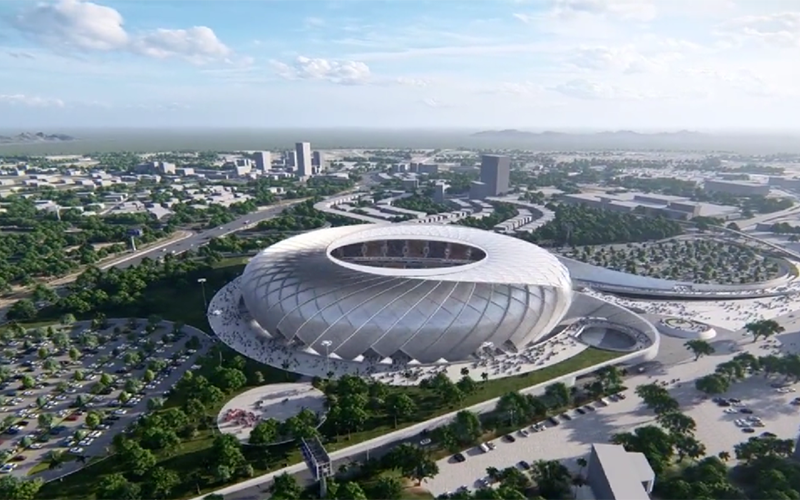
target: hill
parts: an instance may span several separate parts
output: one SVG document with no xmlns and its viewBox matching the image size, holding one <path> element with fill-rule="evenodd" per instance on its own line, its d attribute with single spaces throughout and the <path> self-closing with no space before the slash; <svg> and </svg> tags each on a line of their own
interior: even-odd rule
<svg viewBox="0 0 800 500">
<path fill-rule="evenodd" d="M 68 142 L 76 140 L 74 137 L 63 134 L 46 134 L 42 132 L 32 133 L 25 132 L 12 136 L 4 136 L 0 135 L 0 144 L 24 144 L 39 143 L 62 142 Z"/>
</svg>

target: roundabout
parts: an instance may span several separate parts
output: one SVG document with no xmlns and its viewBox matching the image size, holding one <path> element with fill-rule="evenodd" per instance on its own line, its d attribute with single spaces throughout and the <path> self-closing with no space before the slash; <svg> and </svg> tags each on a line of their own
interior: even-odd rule
<svg viewBox="0 0 800 500">
<path fill-rule="evenodd" d="M 660 320 L 657 326 L 658 330 L 663 334 L 672 337 L 689 340 L 709 340 L 714 338 L 717 334 L 716 330 L 710 325 L 694 320 L 676 317 L 668 317 Z"/>
<path fill-rule="evenodd" d="M 217 426 L 221 433 L 233 435 L 243 443 L 248 444 L 251 431 L 260 421 L 274 420 L 278 423 L 282 423 L 306 410 L 313 412 L 318 415 L 324 414 L 326 410 L 326 398 L 324 393 L 315 388 L 309 383 L 284 383 L 267 385 L 255 388 L 238 395 L 226 403 L 217 416 Z M 280 444 L 291 439 L 280 439 L 270 445 Z"/>
</svg>

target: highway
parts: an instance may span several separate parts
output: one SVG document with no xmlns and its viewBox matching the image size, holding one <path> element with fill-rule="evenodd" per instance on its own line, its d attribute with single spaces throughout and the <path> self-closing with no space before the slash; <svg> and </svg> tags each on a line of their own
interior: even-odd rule
<svg viewBox="0 0 800 500">
<path fill-rule="evenodd" d="M 260 211 L 245 215 L 231 222 L 221 226 L 194 233 L 188 237 L 163 246 L 159 246 L 133 255 L 129 258 L 117 263 L 112 267 L 125 268 L 137 265 L 145 258 L 156 259 L 168 253 L 180 254 L 189 250 L 194 250 L 207 243 L 210 239 L 225 236 L 234 232 L 243 230 L 255 225 L 261 221 L 269 219 L 278 215 L 287 207 L 302 203 L 306 199 L 298 199 L 285 202 L 274 206 L 268 207 Z"/>
</svg>

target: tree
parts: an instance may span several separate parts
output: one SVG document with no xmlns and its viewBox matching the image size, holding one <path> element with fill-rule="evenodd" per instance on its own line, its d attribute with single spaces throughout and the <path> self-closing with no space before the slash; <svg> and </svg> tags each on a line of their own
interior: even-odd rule
<svg viewBox="0 0 800 500">
<path fill-rule="evenodd" d="M 235 368 L 227 368 L 219 366 L 215 370 L 213 380 L 214 385 L 226 392 L 230 392 L 235 391 L 246 385 L 247 381 L 246 375 L 239 369 Z"/>
<path fill-rule="evenodd" d="M 96 497 L 100 500 L 136 500 L 140 498 L 140 488 L 138 484 L 129 482 L 121 473 L 113 473 L 101 477 L 96 490 Z"/>
<path fill-rule="evenodd" d="M 684 343 L 684 345 L 695 357 L 695 361 L 699 360 L 700 357 L 713 355 L 716 352 L 713 346 L 707 342 L 703 340 L 697 339 L 693 339 L 695 340 L 690 340 Z"/>
<path fill-rule="evenodd" d="M 385 402 L 387 413 L 394 419 L 394 427 L 397 427 L 398 421 L 402 421 L 411 417 L 416 412 L 416 405 L 412 399 L 405 393 L 396 392 L 389 395 Z"/>
<path fill-rule="evenodd" d="M 757 342 L 760 337 L 767 338 L 773 335 L 784 332 L 784 327 L 774 320 L 768 319 L 763 319 L 748 323 L 744 327 L 745 331 L 753 335 L 753 343 Z"/>
<path fill-rule="evenodd" d="M 20 299 L 13 304 L 8 310 L 5 317 L 10 320 L 30 320 L 35 318 L 38 312 L 34 303 L 29 299 Z"/>
<path fill-rule="evenodd" d="M 30 480 L 22 479 L 9 475 L 0 476 L 0 497 L 4 500 L 34 500 L 43 484 L 42 480 L 38 478 Z"/>
<path fill-rule="evenodd" d="M 727 391 L 730 385 L 726 378 L 718 374 L 710 374 L 697 379 L 695 382 L 696 389 L 707 394 L 721 394 Z"/>
<path fill-rule="evenodd" d="M 626 451 L 639 452 L 644 454 L 656 474 L 660 474 L 669 464 L 674 454 L 674 438 L 660 427 L 652 426 L 644 426 L 635 429 L 632 433 L 620 433 L 612 435 L 610 442 L 614 444 L 622 445 Z"/>
<path fill-rule="evenodd" d="M 636 395 L 640 397 L 646 406 L 658 414 L 678 410 L 680 406 L 676 400 L 670 396 L 669 392 L 665 388 L 660 385 L 655 383 L 639 385 L 635 391 Z"/>
<path fill-rule="evenodd" d="M 673 434 L 686 435 L 693 435 L 696 429 L 696 422 L 690 417 L 682 413 L 675 411 L 669 411 L 657 415 L 656 420 L 659 424 Z"/>
<path fill-rule="evenodd" d="M 67 314 L 62 315 L 59 321 L 61 325 L 66 326 L 70 326 L 75 323 L 76 319 L 74 315 L 70 313 L 65 313 Z"/>
<path fill-rule="evenodd" d="M 677 434 L 673 436 L 674 447 L 677 453 L 679 462 L 687 457 L 694 460 L 699 458 L 705 455 L 705 445 L 699 441 L 694 436 L 687 434 Z"/>
<path fill-rule="evenodd" d="M 69 352 L 68 354 L 71 361 L 75 362 L 79 359 L 81 355 L 80 351 L 76 348 L 74 347 L 70 347 Z"/>
<path fill-rule="evenodd" d="M 424 479 L 435 476 L 439 471 L 438 466 L 428 455 L 422 448 L 409 443 L 403 443 L 393 449 L 385 456 L 384 461 L 388 468 L 395 468 L 399 469 L 402 475 L 415 480 L 420 484 Z"/>
<path fill-rule="evenodd" d="M 37 418 L 37 422 L 38 428 L 44 431 L 49 431 L 53 424 L 54 418 L 53 414 L 49 413 L 40 413 Z"/>
<path fill-rule="evenodd" d="M 450 427 L 452 428 L 455 439 L 461 444 L 472 444 L 481 436 L 482 432 L 481 424 L 476 414 L 466 410 L 462 410 L 456 414 L 456 416 Z"/>
<path fill-rule="evenodd" d="M 212 447 L 212 454 L 217 464 L 227 466 L 234 470 L 243 465 L 246 461 L 241 450 L 241 444 L 235 436 L 228 434 L 220 434 L 215 437 Z"/>
<path fill-rule="evenodd" d="M 571 477 L 568 469 L 562 464 L 556 460 L 539 460 L 533 464 L 531 472 L 532 476 L 536 482 L 539 495 L 546 498 L 563 498 L 570 491 Z"/>
<path fill-rule="evenodd" d="M 380 476 L 376 481 L 374 485 L 370 490 L 369 498 L 373 498 L 385 500 L 396 500 L 400 499 L 403 489 L 403 483 L 399 478 L 392 476 Z"/>
<path fill-rule="evenodd" d="M 597 378 L 600 382 L 604 393 L 610 393 L 618 391 L 622 385 L 622 374 L 619 368 L 612 365 L 611 365 L 600 368 L 596 373 Z"/>
<path fill-rule="evenodd" d="M 272 498 L 276 500 L 297 500 L 299 497 L 302 490 L 293 476 L 284 473 L 275 477 L 273 484 L 270 490 L 272 494 Z"/>
<path fill-rule="evenodd" d="M 156 465 L 157 459 L 150 451 L 143 448 L 136 442 L 128 439 L 122 441 L 120 448 L 118 452 L 120 460 L 124 465 L 126 469 L 130 470 L 135 475 L 141 477 Z"/>
<path fill-rule="evenodd" d="M 160 467 L 154 467 L 148 474 L 146 484 L 148 488 L 150 497 L 159 499 L 163 498 L 167 498 L 175 487 L 180 484 L 180 477 L 173 471 Z"/>
<path fill-rule="evenodd" d="M 260 421 L 251 431 L 248 442 L 252 445 L 260 445 L 269 444 L 275 441 L 277 437 L 279 425 L 277 420 L 271 418 L 269 419 Z"/>
<path fill-rule="evenodd" d="M 354 482 L 347 482 L 340 485 L 334 499 L 349 500 L 368 500 L 366 494 L 358 483 Z"/>
<path fill-rule="evenodd" d="M 546 386 L 544 395 L 551 403 L 554 408 L 561 408 L 569 404 L 571 399 L 569 388 L 563 383 L 557 382 Z"/>
</svg>

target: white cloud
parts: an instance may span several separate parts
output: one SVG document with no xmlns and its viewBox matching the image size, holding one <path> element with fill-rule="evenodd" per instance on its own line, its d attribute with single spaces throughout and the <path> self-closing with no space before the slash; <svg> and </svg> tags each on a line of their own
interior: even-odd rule
<svg viewBox="0 0 800 500">
<path fill-rule="evenodd" d="M 365 63 L 357 61 L 337 60 L 299 56 L 290 64 L 273 60 L 272 65 L 277 74 L 283 78 L 290 79 L 325 81 L 345 85 L 361 85 L 371 83 L 372 77 L 370 69 Z"/>
<path fill-rule="evenodd" d="M 218 39 L 214 32 L 208 27 L 199 26 L 187 29 L 160 29 L 142 36 L 135 40 L 132 45 L 132 50 L 147 56 L 159 59 L 165 59 L 174 57 L 183 58 L 191 62 L 200 64 L 216 60 L 223 60 L 229 57 L 233 51 Z"/>
<path fill-rule="evenodd" d="M 716 34 L 738 43 L 752 41 L 766 46 L 779 47 L 800 47 L 800 12 L 784 12 L 758 16 L 746 16 L 734 19 L 722 24 Z"/>
<path fill-rule="evenodd" d="M 42 3 L 19 14 L 14 21 L 17 28 L 47 44 L 58 47 L 62 45 L 83 50 L 101 50 L 105 51 L 119 49 L 127 45 L 129 38 L 123 26 L 123 19 L 120 13 L 112 8 L 78 0 L 61 0 L 52 4 Z"/>
<path fill-rule="evenodd" d="M 117 51 L 126 50 L 157 59 L 178 58 L 200 64 L 216 60 L 229 60 L 233 51 L 218 39 L 212 29 L 204 26 L 198 26 L 187 29 L 161 29 L 132 35 L 125 30 L 123 16 L 113 8 L 81 0 L 59 0 L 54 3 L 43 3 L 24 11 L 14 19 L 14 26 L 19 30 L 46 45 L 57 50 L 74 49 L 85 51 Z"/>
<path fill-rule="evenodd" d="M 669 62 L 680 58 L 679 53 L 667 53 L 650 56 L 642 54 L 632 46 L 609 47 L 605 46 L 583 46 L 571 52 L 567 60 L 568 64 L 581 69 L 608 71 L 617 71 L 629 74 L 638 73 L 649 73 L 663 71 L 667 68 Z"/>
<path fill-rule="evenodd" d="M 64 102 L 59 99 L 45 98 L 37 96 L 32 96 L 21 94 L 5 94 L 7 95 L 0 94 L 0 104 L 20 105 L 32 107 L 57 107 L 59 108 L 64 107 Z"/>
</svg>

